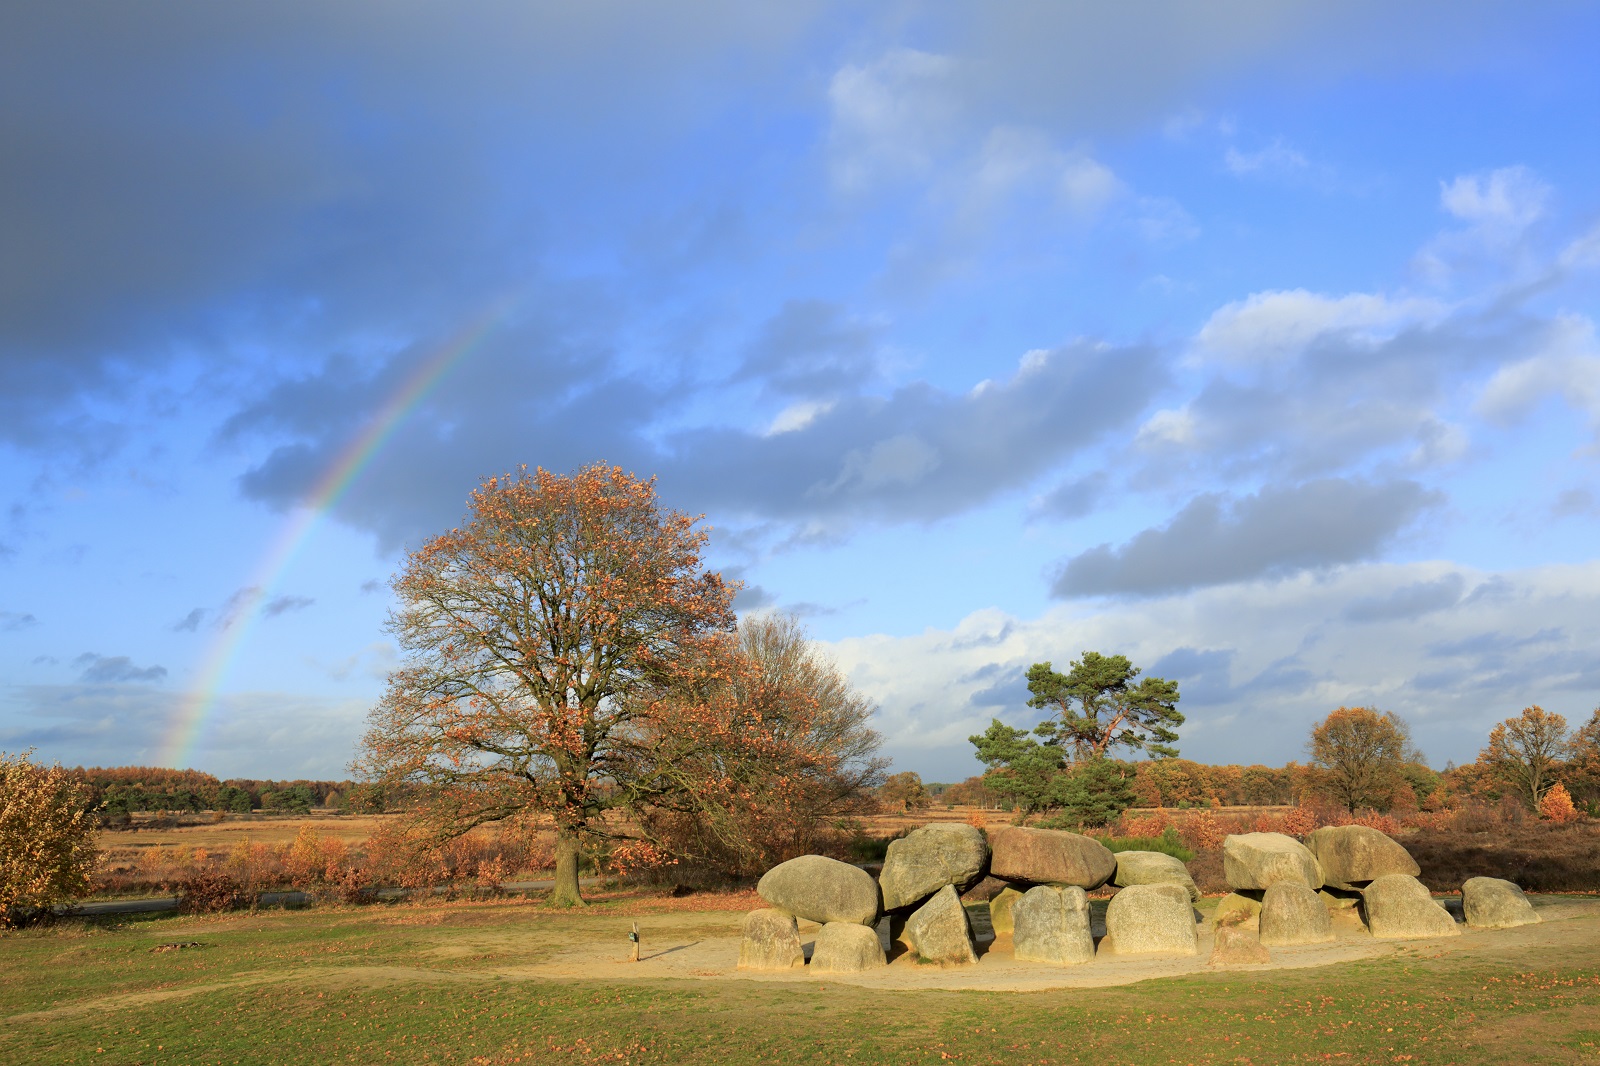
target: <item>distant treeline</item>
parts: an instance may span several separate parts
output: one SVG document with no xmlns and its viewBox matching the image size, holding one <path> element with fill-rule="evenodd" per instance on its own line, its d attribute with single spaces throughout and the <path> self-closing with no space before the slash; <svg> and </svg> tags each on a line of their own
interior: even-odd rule
<svg viewBox="0 0 1600 1066">
<path fill-rule="evenodd" d="M 1110 760 L 1127 774 L 1136 806 L 1180 809 L 1215 806 L 1281 806 L 1297 804 L 1309 790 L 1313 772 L 1308 766 L 1292 762 L 1279 768 L 1262 765 L 1211 765 L 1180 758 L 1129 762 Z M 989 789 L 981 775 L 954 784 L 930 783 L 925 786 L 930 800 L 941 805 L 1004 806 L 1004 800 Z M 1413 804 L 1425 803 L 1446 781 L 1446 776 L 1419 763 L 1407 763 L 1400 769 Z"/>
<path fill-rule="evenodd" d="M 246 813 L 255 810 L 307 811 L 317 807 L 366 812 L 383 810 L 382 799 L 372 787 L 347 780 L 268 780 L 235 778 L 224 781 L 201 771 L 132 766 L 128 767 L 78 767 L 68 772 L 88 787 L 92 808 L 112 824 L 136 812 L 189 812 L 216 811 Z"/>
</svg>

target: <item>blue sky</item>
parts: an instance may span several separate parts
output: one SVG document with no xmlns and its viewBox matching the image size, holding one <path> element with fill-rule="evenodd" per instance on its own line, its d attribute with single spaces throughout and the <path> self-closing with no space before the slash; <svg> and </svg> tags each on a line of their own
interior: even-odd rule
<svg viewBox="0 0 1600 1066">
<path fill-rule="evenodd" d="M 188 763 L 225 775 L 340 776 L 395 652 L 384 631 L 388 579 L 406 548 L 455 523 L 478 479 L 526 463 L 563 471 L 599 459 L 657 476 L 665 499 L 715 526 L 711 563 L 746 584 L 741 608 L 795 610 L 872 698 L 895 766 L 950 781 L 978 771 L 965 738 L 995 717 L 1031 725 L 1021 677 L 1030 663 L 1113 651 L 1181 684 L 1186 756 L 1274 764 L 1301 756 L 1309 724 L 1342 703 L 1399 711 L 1434 765 L 1473 759 L 1491 725 L 1533 702 L 1581 719 L 1600 703 L 1600 105 L 1600 10 L 1589 4 L 1076 4 L 316 5 L 43 6 L 11 18 L 0 52 L 0 746 L 72 764 L 155 762 L 209 656 L 236 644 Z M 279 573 L 259 574 L 315 484 L 440 347 L 491 312 L 496 323 L 393 432 Z"/>
</svg>

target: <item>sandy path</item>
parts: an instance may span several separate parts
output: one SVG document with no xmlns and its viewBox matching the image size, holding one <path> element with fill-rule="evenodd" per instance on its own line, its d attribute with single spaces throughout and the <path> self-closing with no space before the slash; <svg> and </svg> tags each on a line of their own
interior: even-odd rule
<svg viewBox="0 0 1600 1066">
<path fill-rule="evenodd" d="M 669 925 L 653 936 L 648 920 L 641 919 L 645 958 L 638 964 L 629 963 L 613 943 L 592 943 L 566 950 L 547 962 L 502 972 L 503 976 L 555 979 L 653 980 L 668 978 L 708 980 L 736 978 L 762 982 L 846 984 L 866 988 L 1016 991 L 1119 986 L 1154 978 L 1217 972 L 1260 972 L 1323 966 L 1360 959 L 1398 955 L 1472 954 L 1479 949 L 1498 946 L 1556 946 L 1573 937 L 1600 938 L 1600 901 L 1536 901 L 1543 922 L 1513 930 L 1477 931 L 1462 928 L 1461 936 L 1407 941 L 1374 940 L 1352 915 L 1335 916 L 1336 941 L 1324 945 L 1272 948 L 1270 963 L 1220 968 L 1208 965 L 1214 937 L 1209 919 L 1202 925 L 1200 954 L 1192 957 L 1099 957 L 1092 964 L 1070 967 L 1016 961 L 1011 957 L 1009 940 L 980 936 L 980 959 L 976 966 L 943 968 L 923 965 L 904 955 L 883 969 L 861 974 L 810 975 L 805 971 L 737 972 L 740 915 L 727 915 L 725 935 L 673 936 Z M 820 926 L 801 922 L 801 939 L 808 949 Z M 703 914 L 708 921 L 723 916 Z"/>
</svg>

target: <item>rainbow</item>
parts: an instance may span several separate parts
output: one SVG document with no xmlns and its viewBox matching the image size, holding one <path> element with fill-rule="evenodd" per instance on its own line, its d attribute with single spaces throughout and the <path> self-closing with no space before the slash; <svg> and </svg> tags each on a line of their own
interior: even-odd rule
<svg viewBox="0 0 1600 1066">
<path fill-rule="evenodd" d="M 207 724 L 215 714 L 221 685 L 260 617 L 259 605 L 263 603 L 314 532 L 320 521 L 348 491 L 394 433 L 442 379 L 463 360 L 507 317 L 513 301 L 506 297 L 495 302 L 414 369 L 389 396 L 366 425 L 325 470 L 303 500 L 296 505 L 243 587 L 247 590 L 204 657 L 199 672 L 172 715 L 156 764 L 179 769 L 191 758 Z"/>
</svg>

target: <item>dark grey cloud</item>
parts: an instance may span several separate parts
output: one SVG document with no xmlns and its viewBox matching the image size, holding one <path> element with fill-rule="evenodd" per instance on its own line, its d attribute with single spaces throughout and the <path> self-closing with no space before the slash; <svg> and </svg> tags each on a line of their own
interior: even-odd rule
<svg viewBox="0 0 1600 1066">
<path fill-rule="evenodd" d="M 1063 482 L 1047 493 L 1036 502 L 1032 512 L 1035 517 L 1066 520 L 1084 517 L 1093 512 L 1109 487 L 1109 478 L 1103 471 L 1096 472 Z"/>
<path fill-rule="evenodd" d="M 135 666 L 129 656 L 108 657 L 86 651 L 73 660 L 73 666 L 81 668 L 80 681 L 90 684 L 119 684 L 133 682 L 148 682 L 159 681 L 168 675 L 166 668 L 159 665 L 144 667 Z"/>
<path fill-rule="evenodd" d="M 1600 514 L 1600 501 L 1592 491 L 1585 487 L 1578 487 L 1562 491 L 1551 506 L 1551 516 L 1557 518 L 1584 517 Z"/>
<path fill-rule="evenodd" d="M 1466 579 L 1459 574 L 1450 573 L 1431 581 L 1415 583 L 1395 590 L 1383 596 L 1358 599 L 1349 605 L 1344 612 L 1345 619 L 1356 622 L 1371 622 L 1408 620 L 1455 606 L 1461 601 L 1466 590 Z"/>
<path fill-rule="evenodd" d="M 1018 666 L 1004 666 L 992 663 L 958 679 L 962 682 L 987 681 L 985 686 L 975 691 L 969 696 L 968 703 L 975 708 L 996 708 L 1016 714 L 1024 715 L 1033 713 L 1041 716 L 1044 712 L 1035 712 L 1026 707 L 1032 695 L 1027 686 L 1026 671 Z"/>
<path fill-rule="evenodd" d="M 1055 578 L 1051 592 L 1061 598 L 1102 595 L 1153 595 L 1332 566 L 1371 558 L 1425 509 L 1440 502 L 1440 495 L 1408 480 L 1374 483 L 1352 479 L 1326 478 L 1286 487 L 1268 486 L 1255 494 L 1235 499 L 1212 493 L 1194 497 L 1165 527 L 1143 531 L 1117 549 L 1105 544 L 1069 559 Z"/>
<path fill-rule="evenodd" d="M 1230 683 L 1230 672 L 1236 653 L 1231 649 L 1216 649 L 1204 650 L 1186 646 L 1175 649 L 1154 662 L 1144 673 L 1148 676 L 1178 681 L 1182 707 L 1223 704 L 1233 696 L 1234 690 Z"/>
<path fill-rule="evenodd" d="M 798 429 L 766 435 L 728 428 L 689 429 L 670 438 L 659 466 L 664 487 L 690 495 L 703 509 L 752 517 L 793 520 L 926 521 L 950 515 L 1030 483 L 1042 473 L 1132 421 L 1167 378 L 1157 349 L 1079 343 L 1030 355 L 1012 376 L 955 394 L 922 382 L 906 385 L 883 397 L 860 395 L 842 399 Z"/>
<path fill-rule="evenodd" d="M 850 318 L 840 305 L 820 300 L 790 300 L 765 325 L 733 378 L 737 381 L 757 380 L 774 393 L 800 397 L 829 397 L 858 390 L 875 372 L 874 351 L 882 332 L 882 326 Z"/>
<path fill-rule="evenodd" d="M 773 605 L 778 600 L 775 595 L 760 585 L 747 585 L 735 595 L 733 602 L 734 609 L 741 612 L 758 610 Z"/>
<path fill-rule="evenodd" d="M 1026 485 L 1051 467 L 1132 422 L 1167 378 L 1157 349 L 1082 343 L 1031 355 L 1012 376 L 957 393 L 917 381 L 882 396 L 858 393 L 841 398 L 796 428 L 774 433 L 729 426 L 686 429 L 653 441 L 649 430 L 662 407 L 684 397 L 685 385 L 609 377 L 604 348 L 554 344 L 553 340 L 516 360 L 495 340 L 489 358 L 463 362 L 337 504 L 341 519 L 375 532 L 386 546 L 412 545 L 461 519 L 465 494 L 480 478 L 522 461 L 564 472 L 600 458 L 642 473 L 659 472 L 662 492 L 672 505 L 727 521 L 773 521 L 812 539 L 863 521 L 914 522 L 942 518 Z M 316 376 L 282 384 L 242 411 L 225 432 L 240 436 L 271 431 L 302 438 L 276 448 L 240 481 L 245 496 L 285 508 L 304 498 L 408 369 L 395 367 L 366 377 L 346 361 L 333 361 Z M 518 372 L 541 387 L 526 391 L 505 387 L 507 372 Z M 538 341 L 540 335 L 523 330 L 514 337 Z"/>
<path fill-rule="evenodd" d="M 384 583 L 376 579 L 371 579 L 362 582 L 358 589 L 364 594 L 372 594 L 381 591 L 384 587 Z"/>
<path fill-rule="evenodd" d="M 285 594 L 273 598 L 262 607 L 262 616 L 270 618 L 279 616 L 285 613 L 304 609 L 310 607 L 316 602 L 313 598 L 302 596 Z"/>
<path fill-rule="evenodd" d="M 191 610 L 181 619 L 169 626 L 171 632 L 196 632 L 208 613 L 207 608 L 197 607 Z"/>
<path fill-rule="evenodd" d="M 0 611 L 0 631 L 9 632 L 15 632 L 35 626 L 39 620 L 31 613 L 7 611 Z"/>
</svg>

